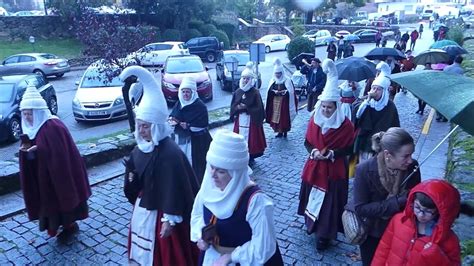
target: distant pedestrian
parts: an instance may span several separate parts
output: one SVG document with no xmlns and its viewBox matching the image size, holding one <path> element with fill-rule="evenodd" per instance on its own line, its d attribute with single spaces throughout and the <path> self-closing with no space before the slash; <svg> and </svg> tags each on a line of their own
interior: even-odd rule
<svg viewBox="0 0 474 266">
<path fill-rule="evenodd" d="M 343 58 L 345 58 L 353 56 L 354 51 L 355 51 L 354 47 L 352 43 L 352 41 L 347 41 L 344 47 Z"/>
<path fill-rule="evenodd" d="M 394 48 L 400 51 L 403 51 L 401 44 L 401 42 L 396 42 L 394 46 Z"/>
<path fill-rule="evenodd" d="M 199 189 L 199 184 L 191 166 L 182 150 L 178 146 L 169 136 L 172 130 L 168 122 L 168 109 L 160 84 L 148 70 L 138 66 L 132 66 L 124 69 L 120 75 L 121 81 L 133 75 L 137 77 L 143 85 L 143 98 L 136 110 L 136 125 L 135 138 L 137 145 L 132 151 L 129 158 L 124 160 L 125 168 L 125 176 L 124 191 L 127 198 L 134 206 L 131 219 L 128 243 L 128 257 L 131 264 L 137 263 L 141 265 L 197 265 L 199 252 L 190 239 L 190 218 L 193 201 Z M 161 78 L 160 71 L 157 75 Z"/>
<path fill-rule="evenodd" d="M 409 32 L 407 31 L 401 36 L 401 41 L 402 39 L 405 43 L 409 43 L 408 42 L 410 38 Z"/>
<path fill-rule="evenodd" d="M 460 195 L 457 189 L 448 182 L 443 180 L 432 179 L 423 182 L 415 186 L 410 192 L 404 212 L 396 214 L 390 221 L 377 248 L 375 255 L 372 261 L 372 265 L 438 265 L 440 266 L 461 265 L 461 250 L 458 237 L 452 229 L 453 224 L 459 213 L 460 209 Z"/>
<path fill-rule="evenodd" d="M 438 35 L 437 40 L 440 41 L 440 40 L 444 40 L 446 36 L 446 31 L 444 27 L 439 27 L 441 28 L 437 31 L 439 32 Z"/>
<path fill-rule="evenodd" d="M 416 29 L 414 30 L 413 30 L 410 36 L 410 50 L 414 51 L 415 46 L 416 42 L 419 37 L 418 31 Z"/>
<path fill-rule="evenodd" d="M 243 136 L 245 140 L 247 140 L 250 157 L 249 163 L 253 164 L 255 158 L 262 156 L 267 146 L 263 126 L 265 116 L 264 105 L 259 91 L 257 88 L 257 77 L 251 66 L 246 66 L 244 70 L 242 71 L 238 89 L 234 93 L 232 97 L 230 111 L 230 116 L 234 121 L 234 126 L 233 131 Z"/>
<path fill-rule="evenodd" d="M 338 41 L 337 42 L 337 59 L 341 59 L 342 57 L 345 45 L 345 41 L 343 40 L 343 36 L 340 36 Z"/>
<path fill-rule="evenodd" d="M 354 128 L 349 118 L 347 118 L 341 107 L 337 70 L 332 60 L 326 59 L 323 63 L 323 68 L 327 74 L 327 80 L 326 85 L 316 105 L 315 110 L 309 121 L 304 144 L 308 152 L 309 157 L 306 162 L 303 171 L 299 199 L 298 214 L 304 216 L 308 234 L 315 233 L 317 238 L 316 250 L 323 250 L 329 247 L 331 240 L 335 240 L 338 232 L 343 232 L 341 216 L 348 197 L 348 177 L 346 156 L 350 154 L 350 148 L 353 143 L 353 134 Z"/>
<path fill-rule="evenodd" d="M 300 73 L 306 74 L 308 82 L 307 85 L 308 94 L 307 109 L 310 113 L 314 109 L 314 105 L 315 105 L 317 101 L 317 97 L 321 94 L 326 82 L 326 75 L 320 65 L 321 61 L 317 58 L 313 58 L 310 65 L 304 58 L 303 61 L 304 65 Z"/>
<path fill-rule="evenodd" d="M 79 228 L 76 221 L 86 219 L 88 215 L 88 207 L 87 200 L 92 195 L 84 162 L 72 137 L 66 126 L 57 117 L 52 115 L 45 101 L 38 91 L 34 86 L 27 86 L 20 103 L 21 121 L 23 133 L 19 154 L 20 181 L 29 220 L 38 220 L 39 231 L 47 230 L 49 237 L 57 236 L 59 240 L 67 240 L 73 234 L 78 232 Z"/>
<path fill-rule="evenodd" d="M 422 34 L 424 29 L 424 27 L 423 23 L 420 23 L 419 30 L 419 38 L 421 39 L 422 38 Z"/>
<path fill-rule="evenodd" d="M 384 47 L 386 47 L 388 39 L 388 37 L 386 36 L 382 36 L 381 42 L 381 46 Z"/>
<path fill-rule="evenodd" d="M 380 47 L 380 43 L 382 39 L 382 33 L 379 29 L 375 35 L 375 41 L 376 47 Z"/>
<path fill-rule="evenodd" d="M 330 41 L 327 48 L 327 57 L 333 60 L 334 61 L 336 57 L 337 49 L 336 45 L 335 45 L 334 41 Z"/>
<path fill-rule="evenodd" d="M 273 130 L 277 133 L 276 138 L 287 137 L 287 132 L 289 132 L 291 128 L 291 122 L 296 116 L 298 110 L 297 105 L 297 99 L 292 81 L 285 75 L 280 59 L 276 59 L 274 65 L 273 76 L 269 83 L 266 102 L 266 122 L 269 123 Z"/>
</svg>

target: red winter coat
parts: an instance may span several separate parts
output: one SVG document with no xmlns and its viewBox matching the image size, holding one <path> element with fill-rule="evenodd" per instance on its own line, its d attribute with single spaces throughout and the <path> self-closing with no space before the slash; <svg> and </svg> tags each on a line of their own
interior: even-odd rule
<svg viewBox="0 0 474 266">
<path fill-rule="evenodd" d="M 460 206 L 460 195 L 458 191 L 446 181 L 438 180 L 429 180 L 419 184 L 412 189 L 408 198 L 408 203 L 403 213 L 399 213 L 393 217 L 382 238 L 377 248 L 376 252 L 372 261 L 372 265 L 435 265 L 439 266 L 444 265 L 448 266 L 461 265 L 460 250 L 459 240 L 451 228 L 452 224 L 459 214 Z M 415 215 L 413 211 L 414 192 L 422 192 L 429 196 L 435 203 L 439 212 L 438 221 L 434 228 L 431 236 L 426 236 L 418 237 L 416 229 Z M 430 247 L 424 248 L 427 243 L 431 243 Z"/>
</svg>

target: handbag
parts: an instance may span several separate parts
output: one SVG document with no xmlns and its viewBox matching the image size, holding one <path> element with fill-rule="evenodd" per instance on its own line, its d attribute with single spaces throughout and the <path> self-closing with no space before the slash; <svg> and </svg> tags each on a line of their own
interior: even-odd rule
<svg viewBox="0 0 474 266">
<path fill-rule="evenodd" d="M 355 245 L 359 245 L 365 241 L 367 237 L 368 232 L 367 227 L 364 220 L 359 217 L 355 211 L 354 205 L 351 201 L 350 203 L 346 204 L 345 209 L 342 215 L 342 221 L 344 232 L 345 237 L 347 241 L 351 244 Z"/>
</svg>

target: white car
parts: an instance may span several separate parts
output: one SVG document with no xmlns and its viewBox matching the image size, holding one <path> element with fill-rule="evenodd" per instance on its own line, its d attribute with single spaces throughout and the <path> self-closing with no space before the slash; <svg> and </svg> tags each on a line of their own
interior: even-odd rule
<svg viewBox="0 0 474 266">
<path fill-rule="evenodd" d="M 255 43 L 264 43 L 265 45 L 265 52 L 268 53 L 272 51 L 283 50 L 287 50 L 288 46 L 291 40 L 287 35 L 279 34 L 269 34 L 271 35 L 266 35 L 257 40 Z"/>
<path fill-rule="evenodd" d="M 350 34 L 350 32 L 346 30 L 341 30 L 335 33 L 335 37 L 336 37 L 338 38 L 343 37 Z"/>
<path fill-rule="evenodd" d="M 315 42 L 315 45 L 319 45 L 324 44 L 323 41 L 329 37 L 331 37 L 331 33 L 327 30 L 311 30 L 302 35 L 302 37 L 305 37 L 309 39 L 314 42 Z"/>
<path fill-rule="evenodd" d="M 184 47 L 184 42 L 179 42 L 168 41 L 166 42 L 150 43 L 145 46 L 132 54 L 128 55 L 128 59 L 137 61 L 139 65 L 147 67 L 151 67 L 155 66 L 159 67 L 163 66 L 166 60 L 169 56 L 178 55 L 188 55 L 190 54 L 188 49 Z"/>
</svg>

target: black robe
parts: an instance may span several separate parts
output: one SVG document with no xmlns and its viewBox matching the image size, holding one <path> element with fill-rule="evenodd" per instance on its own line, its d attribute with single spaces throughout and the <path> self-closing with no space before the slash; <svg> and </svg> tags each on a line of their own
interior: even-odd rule
<svg viewBox="0 0 474 266">
<path fill-rule="evenodd" d="M 187 129 L 183 129 L 179 124 L 176 125 L 174 133 L 182 137 L 191 137 L 191 142 L 192 166 L 199 181 L 201 183 L 203 178 L 206 166 L 206 157 L 212 138 L 207 128 L 209 124 L 208 119 L 208 110 L 204 103 L 199 98 L 191 104 L 181 108 L 181 104 L 178 100 L 171 113 L 170 116 L 181 122 L 186 122 L 188 125 Z M 194 127 L 205 128 L 207 129 L 197 132 L 192 132 L 188 127 Z"/>
<path fill-rule="evenodd" d="M 140 206 L 149 210 L 157 210 L 167 214 L 182 216 L 184 220 L 189 221 L 194 199 L 200 187 L 197 179 L 186 156 L 171 138 L 167 137 L 161 140 L 152 153 L 144 153 L 137 147 L 131 152 L 130 159 L 126 166 L 126 182 L 125 189 L 126 189 L 129 172 L 134 172 L 138 178 L 137 182 L 141 196 Z M 137 199 L 131 199 L 127 196 L 133 202 Z"/>
</svg>

